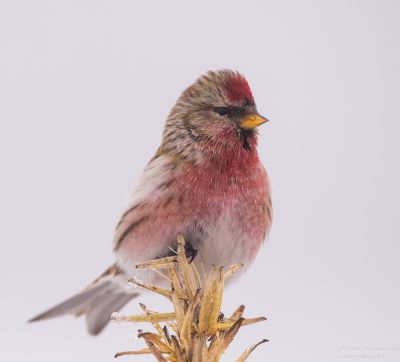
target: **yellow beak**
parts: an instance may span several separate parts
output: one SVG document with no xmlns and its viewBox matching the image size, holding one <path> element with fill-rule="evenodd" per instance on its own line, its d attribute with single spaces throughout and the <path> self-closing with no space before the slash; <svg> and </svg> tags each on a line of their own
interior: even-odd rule
<svg viewBox="0 0 400 362">
<path fill-rule="evenodd" d="M 268 119 L 259 115 L 254 114 L 252 115 L 248 115 L 244 117 L 240 123 L 240 127 L 246 129 L 251 129 L 256 127 L 266 122 L 268 122 Z"/>
</svg>

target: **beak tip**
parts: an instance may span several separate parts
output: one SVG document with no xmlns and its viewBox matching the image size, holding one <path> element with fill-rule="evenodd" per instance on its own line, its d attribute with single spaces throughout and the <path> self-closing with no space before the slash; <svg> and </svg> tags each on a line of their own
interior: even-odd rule
<svg viewBox="0 0 400 362">
<path fill-rule="evenodd" d="M 268 122 L 270 121 L 266 118 L 262 116 L 257 114 L 252 114 L 254 115 L 249 115 L 244 118 L 241 123 L 241 127 L 250 129 L 255 128 L 264 123 Z"/>
</svg>

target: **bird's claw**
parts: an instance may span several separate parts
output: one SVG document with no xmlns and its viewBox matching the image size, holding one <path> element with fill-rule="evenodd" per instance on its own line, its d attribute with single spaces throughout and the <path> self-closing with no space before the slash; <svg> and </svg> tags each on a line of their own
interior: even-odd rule
<svg viewBox="0 0 400 362">
<path fill-rule="evenodd" d="M 186 243 L 185 246 L 185 254 L 186 256 L 189 260 L 189 264 L 193 262 L 193 261 L 197 255 L 198 254 L 198 250 L 193 247 L 192 244 L 188 243 Z"/>
<path fill-rule="evenodd" d="M 198 250 L 193 247 L 192 244 L 188 243 L 186 243 L 184 247 L 185 247 L 185 255 L 188 260 L 189 258 L 189 264 L 193 262 L 198 253 Z M 168 257 L 177 255 L 177 251 L 170 247 L 169 250 L 169 251 L 166 256 Z"/>
</svg>

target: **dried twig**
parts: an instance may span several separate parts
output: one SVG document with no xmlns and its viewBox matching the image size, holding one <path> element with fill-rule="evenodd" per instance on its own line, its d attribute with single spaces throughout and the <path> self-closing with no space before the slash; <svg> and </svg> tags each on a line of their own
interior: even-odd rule
<svg viewBox="0 0 400 362">
<path fill-rule="evenodd" d="M 224 318 L 221 310 L 224 282 L 232 276 L 242 265 L 238 264 L 231 266 L 225 273 L 222 267 L 213 269 L 208 276 L 204 277 L 202 282 L 194 264 L 189 262 L 186 257 L 183 237 L 178 237 L 177 255 L 138 264 L 136 268 L 153 270 L 160 274 L 164 270 L 170 285 L 170 290 L 151 285 L 147 285 L 136 280 L 130 281 L 140 286 L 166 297 L 171 301 L 174 311 L 169 313 L 158 313 L 147 309 L 144 305 L 140 304 L 143 314 L 126 317 L 117 314 L 113 315 L 114 320 L 129 322 L 144 322 L 151 323 L 156 333 L 141 332 L 137 335 L 145 340 L 147 347 L 136 351 L 118 352 L 115 357 L 126 355 L 152 354 L 158 362 L 217 362 L 234 338 L 242 326 L 264 321 L 265 317 L 247 319 L 243 318 L 244 306 L 240 305 L 229 318 Z M 268 340 L 264 339 L 242 353 L 236 362 L 245 362 L 252 351 Z"/>
</svg>

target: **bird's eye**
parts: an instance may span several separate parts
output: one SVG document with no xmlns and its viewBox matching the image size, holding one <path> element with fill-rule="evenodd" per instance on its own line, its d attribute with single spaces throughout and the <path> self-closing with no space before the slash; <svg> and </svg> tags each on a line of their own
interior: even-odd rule
<svg viewBox="0 0 400 362">
<path fill-rule="evenodd" d="M 217 107 L 219 108 L 215 108 L 215 112 L 219 114 L 221 116 L 226 116 L 230 114 L 230 112 L 229 108 L 225 107 Z"/>
</svg>

